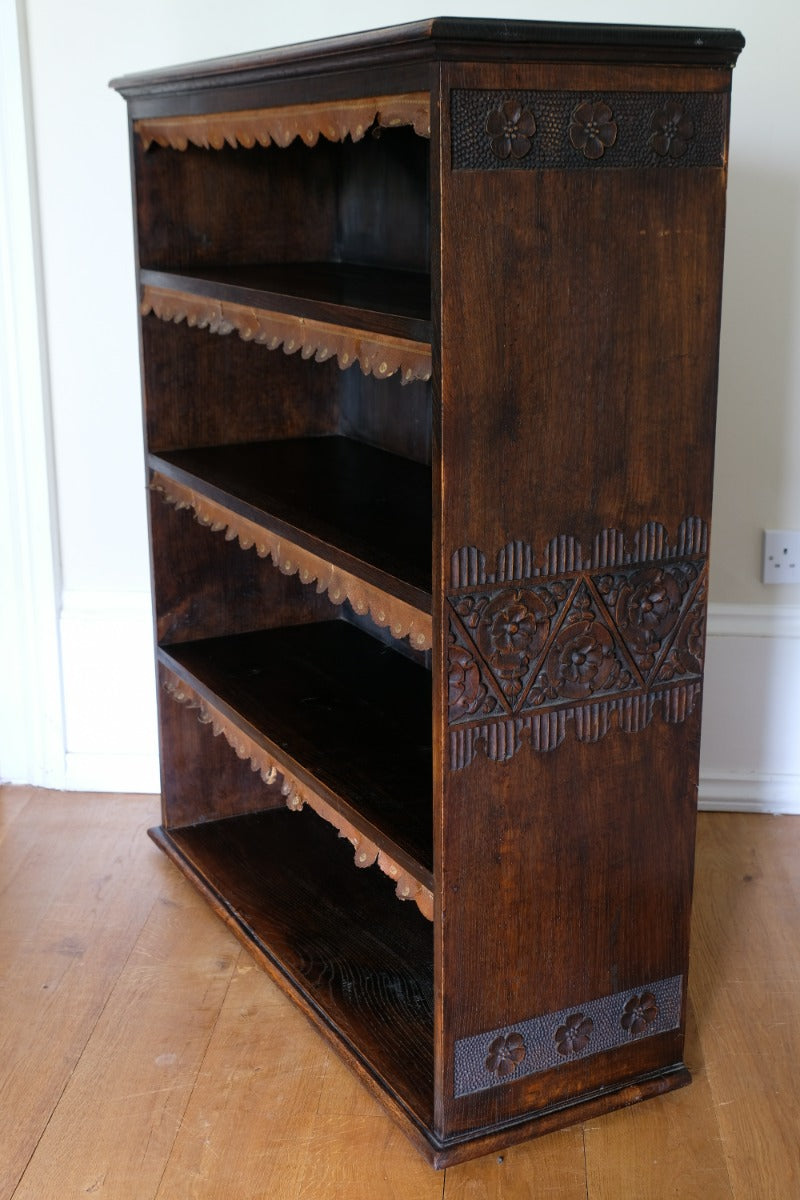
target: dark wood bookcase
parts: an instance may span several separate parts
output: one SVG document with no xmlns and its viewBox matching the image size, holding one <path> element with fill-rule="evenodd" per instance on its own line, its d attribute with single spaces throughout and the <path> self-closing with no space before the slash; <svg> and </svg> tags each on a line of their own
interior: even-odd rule
<svg viewBox="0 0 800 1200">
<path fill-rule="evenodd" d="M 153 836 L 438 1167 L 686 1084 L 683 1048 L 704 642 L 731 69 L 744 41 L 735 31 L 444 19 L 117 79 L 130 113 L 164 810 Z"/>
</svg>

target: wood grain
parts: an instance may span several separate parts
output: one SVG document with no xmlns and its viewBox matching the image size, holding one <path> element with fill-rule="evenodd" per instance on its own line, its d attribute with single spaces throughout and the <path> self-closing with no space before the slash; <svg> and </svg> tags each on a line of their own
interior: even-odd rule
<svg viewBox="0 0 800 1200">
<path fill-rule="evenodd" d="M 123 808 L 103 795 L 92 799 L 93 820 L 91 836 L 81 845 L 86 809 L 85 799 L 68 795 L 2 788 L 3 836 L 0 840 L 0 1126 L 3 1130 L 0 1157 L 0 1198 L 11 1196 L 86 1049 L 110 992 L 138 938 L 154 898 L 130 886 L 149 857 L 141 841 L 152 802 L 130 799 Z M 57 1191 L 42 1189 L 37 1196 L 55 1195 Z"/>
<path fill-rule="evenodd" d="M 741 816 L 734 819 L 701 819 L 699 829 L 694 971 L 701 1042 L 734 1197 L 780 1197 L 800 1188 L 800 1143 L 795 1120 L 799 1105 L 797 1064 L 800 1058 L 800 944 L 797 933 L 800 910 L 800 819 Z M 777 1108 L 786 1111 L 788 1122 L 776 1117 Z"/>
<path fill-rule="evenodd" d="M 450 575 L 450 555 L 468 546 L 485 552 L 489 570 L 500 546 L 549 547 L 560 532 L 589 551 L 600 528 L 615 529 L 630 543 L 643 524 L 656 522 L 674 534 L 688 515 L 709 523 L 724 197 L 723 169 L 676 172 L 551 170 L 459 170 L 453 166 L 459 119 L 452 106 L 456 90 L 538 86 L 539 66 L 502 75 L 493 65 L 443 65 L 439 200 L 441 225 L 441 487 L 437 536 L 446 556 L 435 587 L 434 697 L 437 705 L 435 755 L 448 721 L 448 637 L 458 635 L 447 608 L 458 600 Z M 605 1060 L 599 1055 L 453 1099 L 454 1042 L 543 1013 L 686 973 L 699 737 L 698 708 L 680 725 L 652 724 L 634 735 L 617 729 L 593 743 L 563 744 L 541 756 L 502 744 L 455 772 L 443 753 L 441 792 L 435 791 L 442 904 L 440 1120 L 450 1133 L 488 1125 L 682 1061 L 682 1034 L 627 1044 Z M 566 93 L 583 85 L 581 71 L 565 65 L 557 89 Z M 712 73 L 677 68 L 673 87 L 683 89 Z M 516 656 L 498 627 L 494 635 L 507 674 Z M 449 996 L 446 981 L 456 974 L 461 987 Z M 608 90 L 624 86 L 609 67 Z M 471 877 L 482 878 L 481 890 L 461 887 Z M 517 637 L 513 594 L 508 625 Z"/>
<path fill-rule="evenodd" d="M 68 1197 L 88 1194 L 115 1197 L 126 1193 L 153 1196 L 162 1175 L 238 956 L 225 930 L 198 899 L 177 888 L 169 874 L 150 896 L 150 915 L 105 1004 L 86 1047 L 59 1100 L 58 1105 L 14 1195 L 15 1200 L 37 1200 L 50 1196 Z"/>
<path fill-rule="evenodd" d="M 673 1092 L 657 1105 L 643 1105 L 636 1113 L 631 1109 L 621 1110 L 600 1121 L 589 1123 L 584 1127 L 589 1193 L 598 1200 L 615 1200 L 623 1196 L 634 1196 L 639 1200 L 661 1200 L 666 1196 L 679 1196 L 683 1200 L 732 1200 L 735 1194 L 732 1189 L 725 1155 L 718 1131 L 718 1119 L 700 1046 L 694 1014 L 690 1011 L 687 1033 L 686 1056 L 692 1070 L 692 1087 Z"/>
<path fill-rule="evenodd" d="M 388 882 L 353 869 L 348 853 L 330 829 L 305 812 L 293 815 L 285 811 L 252 815 L 225 822 L 170 831 L 154 830 L 151 835 L 205 895 L 239 938 L 330 1039 L 336 1050 L 371 1084 L 380 1079 L 388 1107 L 407 1113 L 416 1127 L 428 1125 L 431 1117 L 432 1035 L 432 927 L 412 906 L 395 904 Z M 295 852 L 298 838 L 304 850 L 300 858 Z"/>
<path fill-rule="evenodd" d="M 156 1195 L 159 1200 L 173 1200 L 177 1197 L 213 1197 L 223 1200 L 239 1195 L 257 1200 L 295 1196 L 307 1156 L 313 1153 L 319 1097 L 333 1053 L 309 1036 L 307 1022 L 244 951 L 239 952 L 221 1009 Z"/>
<path fill-rule="evenodd" d="M 408 128 L 393 128 L 357 143 L 319 141 L 312 154 L 299 139 L 286 148 L 256 146 L 250 150 L 224 148 L 213 153 L 192 147 L 181 153 L 143 151 L 137 137 L 132 148 L 136 165 L 139 250 L 141 267 L 171 272 L 281 264 L 360 264 L 377 274 L 386 270 L 430 274 L 429 200 L 427 187 L 430 144 Z M 315 312 L 315 318 L 338 321 L 338 314 Z M 383 296 L 378 310 L 388 303 Z"/>
<path fill-rule="evenodd" d="M 0 1094 L 2 1200 L 74 1200 L 89 1194 L 114 1200 L 226 1200 L 233 1195 L 262 1200 L 338 1200 L 345 1194 L 370 1200 L 535 1200 L 616 1200 L 620 1196 L 714 1200 L 782 1200 L 795 1194 L 800 1176 L 796 1133 L 800 958 L 800 817 L 700 814 L 687 1058 L 695 1076 L 691 1088 L 438 1173 L 432 1171 L 270 979 L 255 965 L 142 834 L 158 808 L 156 798 L 63 794 L 3 787 L 0 910 L 0 1034 L 6 1071 Z M 81 935 L 84 954 L 59 954 L 53 945 Z M 9 1046 L 18 1067 L 9 1087 Z"/>
</svg>

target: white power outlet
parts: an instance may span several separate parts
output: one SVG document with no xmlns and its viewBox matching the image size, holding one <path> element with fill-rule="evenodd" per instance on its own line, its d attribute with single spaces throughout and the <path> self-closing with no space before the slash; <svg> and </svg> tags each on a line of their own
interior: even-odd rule
<svg viewBox="0 0 800 1200">
<path fill-rule="evenodd" d="M 793 583 L 800 583 L 800 531 L 774 530 L 764 530 L 762 582 L 766 584 Z"/>
</svg>

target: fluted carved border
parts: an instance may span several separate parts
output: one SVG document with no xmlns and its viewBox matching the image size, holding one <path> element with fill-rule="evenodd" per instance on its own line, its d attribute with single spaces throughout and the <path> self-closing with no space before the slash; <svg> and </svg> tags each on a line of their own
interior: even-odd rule
<svg viewBox="0 0 800 1200">
<path fill-rule="evenodd" d="M 577 741 L 592 743 L 600 740 L 615 726 L 624 733 L 640 732 L 650 724 L 657 706 L 663 720 L 669 724 L 679 724 L 691 715 L 702 692 L 702 683 L 696 680 L 689 683 L 674 685 L 645 695 L 623 696 L 594 703 L 586 703 L 543 713 L 527 713 L 523 715 L 450 730 L 450 768 L 455 771 L 469 765 L 482 745 L 487 758 L 496 762 L 507 762 L 518 752 L 525 738 L 529 740 L 534 750 L 544 752 L 556 749 L 563 741 L 567 730 L 567 722 L 572 722 Z"/>
<path fill-rule="evenodd" d="M 629 540 L 619 529 L 605 529 L 595 536 L 589 552 L 584 552 L 581 542 L 571 535 L 559 535 L 548 541 L 539 560 L 531 544 L 521 540 L 510 541 L 496 553 L 493 570 L 486 570 L 490 564 L 485 553 L 474 546 L 459 547 L 451 556 L 450 590 L 484 584 L 538 579 L 540 577 L 679 559 L 707 554 L 709 535 L 707 523 L 698 517 L 689 517 L 682 521 L 673 542 L 663 524 L 653 521 L 645 522 Z"/>
<path fill-rule="evenodd" d="M 139 119 L 133 125 L 145 151 L 154 143 L 161 147 L 184 151 L 190 144 L 198 148 L 219 150 L 225 146 L 251 148 L 257 144 L 265 148 L 274 143 L 285 148 L 298 136 L 308 146 L 314 146 L 321 135 L 332 142 L 343 141 L 348 136 L 354 141 L 360 141 L 372 125 L 384 128 L 411 126 L 420 137 L 430 138 L 430 101 L 427 91 L 402 95 L 385 96 L 229 112 Z"/>
<path fill-rule="evenodd" d="M 396 896 L 402 900 L 413 900 L 427 920 L 433 920 L 433 895 L 431 891 L 400 866 L 391 856 L 381 849 L 330 804 L 309 787 L 227 717 L 214 708 L 183 680 L 170 675 L 163 682 L 164 690 L 177 702 L 197 711 L 199 722 L 210 726 L 215 736 L 222 735 L 241 760 L 249 760 L 253 772 L 258 771 L 266 784 L 271 785 L 282 779 L 280 790 L 290 811 L 299 811 L 307 805 L 320 817 L 335 828 L 340 836 L 350 842 L 354 849 L 354 862 L 359 869 L 375 865 L 396 884 Z"/>
<path fill-rule="evenodd" d="M 339 604 L 349 601 L 356 613 L 369 616 L 378 626 L 388 628 L 392 636 L 399 640 L 407 636 L 411 646 L 418 650 L 429 650 L 432 645 L 432 617 L 328 562 L 320 556 L 306 550 L 200 494 L 188 486 L 155 472 L 149 486 L 177 510 L 190 509 L 199 524 L 209 527 L 212 532 L 224 532 L 226 540 L 238 539 L 241 549 L 255 548 L 258 557 L 269 558 L 284 575 L 298 574 L 302 584 L 315 583 L 317 592 L 327 594 L 332 603 Z"/>
<path fill-rule="evenodd" d="M 432 371 L 431 347 L 427 344 L 391 335 L 364 331 L 285 313 L 279 313 L 175 290 L 144 285 L 139 311 L 143 317 L 152 313 L 161 320 L 187 324 L 223 336 L 235 330 L 243 340 L 257 342 L 272 350 L 282 347 L 285 354 L 300 352 L 302 358 L 323 362 L 335 356 L 340 369 L 345 369 L 358 362 L 363 373 L 386 379 L 400 371 L 401 383 L 430 379 Z"/>
</svg>

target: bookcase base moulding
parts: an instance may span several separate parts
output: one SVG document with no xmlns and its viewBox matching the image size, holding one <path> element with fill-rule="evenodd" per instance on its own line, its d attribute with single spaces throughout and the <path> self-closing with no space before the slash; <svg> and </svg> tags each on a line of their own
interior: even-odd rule
<svg viewBox="0 0 800 1200">
<path fill-rule="evenodd" d="M 115 79 L 129 105 L 162 767 L 162 823 L 151 835 L 437 1167 L 463 1160 L 687 1084 L 683 1050 L 702 689 L 731 70 L 744 40 L 734 31 L 443 19 Z"/>
</svg>

